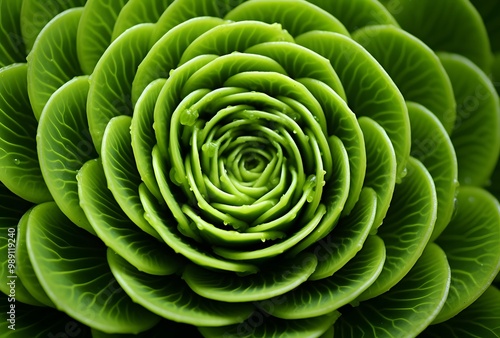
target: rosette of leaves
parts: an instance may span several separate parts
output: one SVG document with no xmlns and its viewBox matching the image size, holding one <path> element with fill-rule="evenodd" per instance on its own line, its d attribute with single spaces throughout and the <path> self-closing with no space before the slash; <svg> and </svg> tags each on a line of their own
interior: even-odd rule
<svg viewBox="0 0 500 338">
<path fill-rule="evenodd" d="M 500 220 L 498 162 L 500 146 L 500 107 L 495 85 L 498 79 L 498 2 L 457 0 L 436 1 L 314 0 L 87 0 L 1 0 L 0 37 L 0 156 L 2 252 L 2 314 L 5 318 L 12 298 L 7 283 L 15 274 L 15 332 L 8 316 L 0 324 L 7 336 L 129 336 L 200 335 L 206 337 L 329 337 L 500 336 L 500 293 L 497 287 L 500 264 Z M 9 248 L 15 241 L 15 272 L 8 269 Z"/>
</svg>

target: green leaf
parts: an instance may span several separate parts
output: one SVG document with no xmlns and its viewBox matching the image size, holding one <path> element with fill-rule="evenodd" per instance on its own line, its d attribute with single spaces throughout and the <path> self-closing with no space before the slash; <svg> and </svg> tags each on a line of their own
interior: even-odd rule
<svg viewBox="0 0 500 338">
<path fill-rule="evenodd" d="M 306 32 L 316 30 L 335 32 L 349 36 L 349 34 L 341 22 L 335 17 L 329 13 L 314 5 L 305 1 L 281 0 L 256 0 L 245 2 L 226 14 L 225 19 L 235 21 L 253 20 L 270 24 L 278 22 L 293 36 L 297 36 Z"/>
<path fill-rule="evenodd" d="M 431 175 L 435 184 L 438 204 L 437 216 L 433 232 L 430 240 L 434 241 L 448 224 L 452 216 L 455 206 L 455 201 L 458 184 L 458 174 L 457 161 L 454 147 L 447 132 L 434 114 L 422 105 L 412 102 L 407 102 L 408 111 L 410 116 L 412 143 L 411 155 L 422 162 Z"/>
<path fill-rule="evenodd" d="M 277 296 L 288 297 L 286 293 L 296 288 L 307 280 L 309 276 L 313 273 L 317 263 L 317 259 L 314 255 L 308 254 L 302 254 L 297 256 L 292 260 L 280 260 L 278 266 L 272 263 L 267 268 L 263 268 L 259 273 L 246 276 L 239 276 L 235 274 L 209 270 L 193 264 L 187 266 L 183 273 L 182 277 L 193 291 L 205 298 L 228 302 L 250 302 L 269 299 Z"/>
<path fill-rule="evenodd" d="M 370 336 L 383 338 L 410 337 L 415 337 L 429 325 L 441 309 L 448 293 L 450 278 L 450 269 L 444 252 L 436 245 L 431 243 L 425 250 L 415 265 L 403 279 L 389 291 L 378 297 L 362 302 L 358 305 L 353 307 L 347 306 L 340 310 L 342 315 L 335 324 L 335 336 L 346 337 L 355 337 Z"/>
<path fill-rule="evenodd" d="M 285 338 L 319 337 L 330 328 L 339 316 L 339 312 L 333 312 L 323 316 L 313 318 L 294 320 L 284 320 L 271 317 L 266 312 L 255 312 L 251 317 L 244 322 L 238 324 L 216 328 L 200 327 L 199 329 L 203 336 L 207 338 L 234 337 L 248 338 L 253 337 L 280 338 Z"/>
<path fill-rule="evenodd" d="M 129 0 L 88 0 L 85 5 L 83 13 L 78 25 L 77 38 L 76 37 L 78 59 L 84 74 L 90 75 L 93 71 L 98 61 L 112 41 L 111 37 L 113 29 L 119 13 Z"/>
<path fill-rule="evenodd" d="M 500 107 L 499 98 L 488 76 L 469 60 L 459 55 L 440 53 L 439 56 L 451 80 L 457 104 L 457 117 L 453 131 L 451 135 L 451 139 L 455 149 L 458 162 L 458 179 L 461 184 L 484 186 L 492 173 L 500 153 L 500 114 Z"/>
<path fill-rule="evenodd" d="M 193 18 L 210 17 L 222 17 L 221 10 L 228 6 L 223 2 L 228 0 L 219 1 L 207 0 L 184 0 L 182 1 L 173 1 L 162 14 L 158 20 L 154 34 L 152 36 L 152 42 L 157 41 L 171 29 Z M 231 0 L 231 5 L 237 4 L 242 0 Z"/>
<path fill-rule="evenodd" d="M 149 37 L 152 33 L 154 29 L 154 24 L 141 24 L 132 28 L 118 38 L 108 47 L 96 66 L 91 78 L 87 107 L 87 113 L 90 130 L 95 148 L 100 152 L 102 147 L 102 141 L 105 129 L 109 121 L 114 117 L 122 115 L 132 115 L 133 111 L 131 96 L 132 82 L 136 73 L 137 68 L 148 52 L 150 48 Z"/>
<path fill-rule="evenodd" d="M 22 283 L 26 289 L 33 297 L 37 301 L 36 303 L 24 302 L 25 303 L 36 305 L 42 305 L 56 308 L 54 304 L 49 298 L 38 280 L 30 260 L 27 243 L 27 227 L 32 209 L 29 209 L 21 218 L 17 226 L 16 261 L 17 261 L 16 272 Z"/>
<path fill-rule="evenodd" d="M 153 128 L 154 120 L 154 108 L 158 99 L 158 96 L 165 83 L 166 79 L 157 79 L 145 88 L 138 100 L 133 113 L 130 129 L 132 149 L 136 167 L 141 179 L 149 190 L 157 199 L 161 203 L 163 200 L 158 184 L 155 178 L 154 173 L 152 154 L 153 148 L 156 144 L 156 140 Z"/>
<path fill-rule="evenodd" d="M 252 46 L 262 43 L 276 41 L 284 41 L 293 42 L 292 36 L 278 24 L 271 24 L 255 21 L 244 21 L 240 22 L 232 22 L 222 25 L 217 26 L 207 31 L 191 43 L 185 50 L 180 61 L 180 65 L 200 55 L 209 54 L 222 55 L 237 51 L 242 52 Z"/>
<path fill-rule="evenodd" d="M 21 25 L 22 39 L 25 44 L 27 55 L 34 47 L 37 38 L 43 29 L 54 17 L 68 9 L 84 6 L 86 0 L 23 0 L 22 5 L 20 21 Z M 78 20 L 77 20 L 72 24 L 78 24 Z"/>
<path fill-rule="evenodd" d="M 424 106 L 437 116 L 449 134 L 451 133 L 455 120 L 455 113 L 456 105 L 450 80 L 439 59 L 433 51 L 417 38 L 399 28 L 392 26 L 370 26 L 357 30 L 353 35 L 353 39 L 359 43 L 384 67 L 403 95 L 406 101 L 414 101 Z"/>
<path fill-rule="evenodd" d="M 288 76 L 299 81 L 304 81 L 304 78 L 317 80 L 326 84 L 331 88 L 344 100 L 346 99 L 344 89 L 338 76 L 333 69 L 329 60 L 310 50 L 294 43 L 282 42 L 269 42 L 253 46 L 247 49 L 244 53 L 260 54 L 268 57 L 278 62 L 286 71 Z"/>
<path fill-rule="evenodd" d="M 160 316 L 178 322 L 199 326 L 219 326 L 239 323 L 250 316 L 254 308 L 250 303 L 233 304 L 209 300 L 194 293 L 182 279 L 176 275 L 166 276 L 154 276 L 140 272 L 109 249 L 108 254 L 108 260 L 114 275 L 120 284 L 134 301 Z"/>
<path fill-rule="evenodd" d="M 381 272 L 385 261 L 385 247 L 383 241 L 377 236 L 369 236 L 363 244 L 363 248 L 346 265 L 336 272 L 330 277 L 315 281 L 309 281 L 300 285 L 289 293 L 264 301 L 260 307 L 265 308 L 267 312 L 276 317 L 287 319 L 293 319 L 310 318 L 327 314 L 354 300 L 375 281 Z"/>
<path fill-rule="evenodd" d="M 172 69 L 177 69 L 183 53 L 188 46 L 201 35 L 212 28 L 225 23 L 222 19 L 209 17 L 198 17 L 179 24 L 164 35 L 153 45 L 148 53 L 138 67 L 132 86 L 132 102 L 135 104 L 141 94 L 150 83 L 159 78 L 168 78 Z"/>
<path fill-rule="evenodd" d="M 485 27 L 479 14 L 469 0 L 445 0 L 437 2 L 432 0 L 423 0 L 419 1 L 405 0 L 394 1 L 390 0 L 381 0 L 393 15 L 403 29 L 422 40 L 427 46 L 436 51 L 442 51 L 464 55 L 484 70 L 488 70 L 490 59 L 490 45 Z"/>
<path fill-rule="evenodd" d="M 145 233 L 134 223 L 130 220 L 115 201 L 111 192 L 106 186 L 106 180 L 101 163 L 97 160 L 91 160 L 82 167 L 78 176 L 80 198 L 82 207 L 99 238 L 109 247 L 114 250 L 131 264 L 141 271 L 157 275 L 166 275 L 174 273 L 180 269 L 184 261 L 164 244 Z"/>
<path fill-rule="evenodd" d="M 44 109 L 40 118 L 37 134 L 37 150 L 43 177 L 56 203 L 63 213 L 75 224 L 91 233 L 95 233 L 79 204 L 77 174 L 80 169 L 85 162 L 98 156 L 93 146 L 88 127 L 86 112 L 86 105 L 89 85 L 87 76 L 81 76 L 67 82 L 52 95 Z"/>
<path fill-rule="evenodd" d="M 390 206 L 396 182 L 396 159 L 393 146 L 390 140 L 385 132 L 378 123 L 367 117 L 360 117 L 359 123 L 363 133 L 366 146 L 367 166 L 364 187 L 371 187 L 377 194 L 377 210 L 375 218 L 373 222 L 373 227 L 372 231 L 375 231 L 382 223 Z"/>
<path fill-rule="evenodd" d="M 2 42 L 0 46 L 0 68 L 17 62 L 24 62 L 26 56 L 24 42 L 21 33 L 20 18 L 22 5 L 22 1 L 2 1 L 0 4 L 0 41 Z"/>
<path fill-rule="evenodd" d="M 301 35 L 295 39 L 297 43 L 310 49 L 329 59 L 340 78 L 346 92 L 348 105 L 357 116 L 366 116 L 371 118 L 379 124 L 385 130 L 393 145 L 397 162 L 397 180 L 400 181 L 404 175 L 404 171 L 408 160 L 411 142 L 409 120 L 404 100 L 399 90 L 392 80 L 373 57 L 359 45 L 351 39 L 339 34 L 328 32 L 310 32 Z"/>
<path fill-rule="evenodd" d="M 450 292 L 442 311 L 436 319 L 435 323 L 442 322 L 454 316 L 471 304 L 486 290 L 500 270 L 500 203 L 485 190 L 475 187 L 464 187 L 459 188 L 456 211 L 450 223 L 435 242 L 442 247 L 446 254 L 451 268 L 451 281 Z"/>
<path fill-rule="evenodd" d="M 163 13 L 174 0 L 128 0 L 119 13 L 118 17 L 116 19 L 112 33 L 112 40 L 114 40 L 122 34 L 128 29 L 136 25 L 143 23 L 156 23 Z"/>
<path fill-rule="evenodd" d="M 142 182 L 141 178 L 135 164 L 130 131 L 131 123 L 131 117 L 127 116 L 117 116 L 110 120 L 105 130 L 102 142 L 101 156 L 103 169 L 106 177 L 105 181 L 114 198 L 123 211 L 130 219 L 134 223 L 141 229 L 147 233 L 159 239 L 159 235 L 144 218 L 144 209 L 141 204 L 139 196 L 139 186 Z"/>
<path fill-rule="evenodd" d="M 328 135 L 336 135 L 342 142 L 348 155 L 349 163 L 349 191 L 347 200 L 342 211 L 342 215 L 348 215 L 351 211 L 359 198 L 364 181 L 366 172 L 366 152 L 363 134 L 355 115 L 350 109 L 345 101 L 341 97 L 325 84 L 317 80 L 302 78 L 297 81 L 302 83 L 307 89 L 317 100 L 325 113 L 327 132 Z"/>
<path fill-rule="evenodd" d="M 451 337 L 455 338 L 470 337 L 495 338 L 500 336 L 500 291 L 496 288 L 490 285 L 486 290 L 475 302 L 470 305 L 457 315 L 442 323 L 430 326 L 422 333 L 421 337 Z"/>
<path fill-rule="evenodd" d="M 0 69 L 0 125 L 0 168 L 0 181 L 11 191 L 25 200 L 35 203 L 39 203 L 51 200 L 52 197 L 43 179 L 36 151 L 36 138 L 37 122 L 32 111 L 28 95 L 26 75 L 28 68 L 26 64 L 15 64 Z"/>
<path fill-rule="evenodd" d="M 437 201 L 435 189 L 431 176 L 422 164 L 417 160 L 411 157 L 407 167 L 408 173 L 400 184 L 396 185 L 391 204 L 384 222 L 378 229 L 378 234 L 383 240 L 386 246 L 386 259 L 384 268 L 378 279 L 360 296 L 359 300 L 365 300 L 383 294 L 398 284 L 403 277 L 409 272 L 424 250 L 431 236 L 436 218 L 437 206 Z"/>
<path fill-rule="evenodd" d="M 310 280 L 316 280 L 332 276 L 337 271 L 354 258 L 358 251 L 362 249 L 364 243 L 372 227 L 376 212 L 377 196 L 373 189 L 369 188 L 364 188 L 357 202 L 350 215 L 341 218 L 333 230 L 324 238 L 318 241 L 316 245 L 313 246 L 308 250 L 313 252 L 318 258 L 318 265 Z"/>
<path fill-rule="evenodd" d="M 386 25 L 388 24 L 398 26 L 398 24 L 389 11 L 377 0 L 359 0 L 355 1 L 347 0 L 338 0 L 334 1 L 326 0 L 307 0 L 312 3 L 313 3 L 327 11 L 337 18 L 347 28 L 349 32 L 353 32 L 363 27 L 371 25 Z"/>
<path fill-rule="evenodd" d="M 250 264 L 228 260 L 212 254 L 190 238 L 186 237 L 176 229 L 177 222 L 173 220 L 164 213 L 155 201 L 154 196 L 148 191 L 141 188 L 140 193 L 141 200 L 146 212 L 145 217 L 160 235 L 167 245 L 176 252 L 182 255 L 198 265 L 221 270 L 245 273 L 254 273 L 258 270 L 256 266 Z"/>
<path fill-rule="evenodd" d="M 46 25 L 43 28 L 27 58 L 28 66 L 28 91 L 31 104 L 35 118 L 39 119 L 46 104 L 53 93 L 65 83 L 74 77 L 83 74 L 78 60 L 76 43 L 78 26 L 79 21 L 83 12 L 83 8 L 77 8 L 69 9 L 58 15 Z M 23 3 L 25 6 L 29 1 Z"/>
<path fill-rule="evenodd" d="M 136 335 L 128 334 L 129 335 L 121 334 L 108 334 L 97 330 L 92 328 L 92 338 L 164 338 L 167 331 L 169 336 L 178 337 L 184 336 L 191 337 L 201 337 L 200 333 L 195 326 L 176 322 L 165 319 L 162 319 L 159 323 L 149 330 L 140 333 Z"/>
<path fill-rule="evenodd" d="M 1 240 L 0 249 L 0 293 L 7 295 L 6 303 L 12 303 L 16 302 L 29 304 L 39 306 L 43 305 L 34 297 L 33 297 L 18 274 L 18 269 L 22 264 L 22 257 L 18 257 L 19 247 L 21 244 L 22 240 L 18 224 L 23 218 L 23 212 L 31 205 L 11 194 L 2 184 L 0 192 L 2 203 L 0 206 L 0 236 Z"/>
<path fill-rule="evenodd" d="M 159 318 L 132 301 L 118 284 L 111 272 L 106 259 L 106 248 L 98 238 L 72 224 L 57 207 L 52 201 L 34 207 L 29 218 L 27 233 L 27 243 L 30 259 L 40 283 L 58 309 L 85 324 L 103 331 L 111 333 L 136 333 L 149 329 L 158 322 Z"/>
</svg>

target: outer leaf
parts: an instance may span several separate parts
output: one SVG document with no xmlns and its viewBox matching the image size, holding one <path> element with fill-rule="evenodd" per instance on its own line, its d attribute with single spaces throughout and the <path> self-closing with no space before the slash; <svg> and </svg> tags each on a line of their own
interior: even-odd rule
<svg viewBox="0 0 500 338">
<path fill-rule="evenodd" d="M 32 264 L 40 283 L 57 308 L 83 323 L 106 332 L 115 333 L 136 333 L 149 329 L 158 322 L 159 318 L 133 302 L 116 283 L 106 261 L 106 248 L 99 239 L 78 228 L 67 219 L 52 201 L 37 206 L 32 210 L 28 224 L 27 239 L 28 250 Z"/>
<path fill-rule="evenodd" d="M 43 29 L 54 17 L 68 9 L 76 7 L 82 7 L 87 0 L 23 0 L 20 21 L 21 25 L 22 39 L 24 41 L 26 49 L 26 54 L 30 53 L 31 49 L 33 48 L 37 38 Z"/>
<path fill-rule="evenodd" d="M 269 298 L 282 295 L 296 288 L 301 284 L 304 283 L 313 272 L 317 264 L 317 259 L 314 255 L 308 254 L 302 254 L 289 261 L 280 261 L 279 266 L 270 266 L 266 269 L 261 270 L 259 273 L 247 276 L 239 276 L 232 274 L 209 270 L 192 264 L 187 267 L 182 276 L 191 289 L 203 297 L 228 302 L 248 302 L 268 299 Z"/>
<path fill-rule="evenodd" d="M 482 69 L 486 71 L 489 65 L 490 47 L 487 32 L 479 14 L 471 3 L 466 0 L 445 0 L 437 2 L 432 0 L 423 0 L 419 1 L 405 0 L 394 1 L 390 0 L 381 0 L 393 15 L 403 29 L 422 40 L 425 44 L 434 50 L 443 51 L 464 55 L 478 65 Z"/>
<path fill-rule="evenodd" d="M 361 303 L 354 307 L 346 307 L 341 310 L 342 315 L 335 325 L 335 336 L 346 337 L 355 337 L 370 336 L 383 338 L 388 337 L 392 338 L 401 337 L 415 337 L 429 325 L 439 312 L 443 305 L 448 293 L 450 278 L 450 270 L 444 253 L 436 244 L 430 244 L 426 249 L 415 265 L 405 277 L 394 287 L 389 291 L 378 297 Z"/>
<path fill-rule="evenodd" d="M 326 0 L 308 0 L 308 1 L 317 5 L 332 14 L 342 22 L 348 30 L 349 32 L 353 32 L 363 27 L 371 25 L 389 25 L 399 26 L 398 24 L 389 11 L 377 0 L 359 0 L 355 1 L 345 0 L 332 1 Z"/>
<path fill-rule="evenodd" d="M 362 247 L 369 233 L 372 228 L 376 213 L 377 196 L 373 189 L 369 188 L 364 188 L 357 203 L 349 216 L 341 218 L 336 226 L 327 237 L 323 238 L 315 245 L 311 246 L 310 250 L 318 257 L 318 265 L 310 280 L 316 280 L 331 276 L 352 259 Z"/>
<path fill-rule="evenodd" d="M 160 18 L 162 14 L 174 0 L 128 0 L 125 6 L 121 10 L 114 25 L 112 36 L 113 41 L 128 29 L 136 25 L 143 23 L 155 23 Z"/>
<path fill-rule="evenodd" d="M 114 275 L 124 289 L 135 301 L 151 311 L 165 318 L 179 322 L 199 326 L 219 326 L 239 323 L 250 316 L 254 308 L 250 303 L 231 304 L 217 301 L 208 300 L 195 294 L 180 277 L 174 275 L 170 276 L 153 276 L 140 272 L 109 249 L 107 257 Z"/>
<path fill-rule="evenodd" d="M 38 121 L 42 113 L 44 107 L 52 94 L 65 83 L 75 76 L 82 74 L 77 55 L 76 37 L 77 35 L 78 24 L 84 8 L 74 8 L 66 11 L 58 15 L 48 24 L 42 30 L 27 58 L 28 64 L 28 91 L 34 114 Z M 29 2 L 24 2 L 24 6 Z"/>
<path fill-rule="evenodd" d="M 393 144 L 397 162 L 397 177 L 398 181 L 402 179 L 410 151 L 410 128 L 407 112 L 403 98 L 393 81 L 370 54 L 351 39 L 336 33 L 326 32 L 311 32 L 303 34 L 295 39 L 297 43 L 315 51 L 330 60 L 334 69 L 338 74 L 344 86 L 349 106 L 357 116 L 368 116 L 378 123 L 383 127 Z"/>
<path fill-rule="evenodd" d="M 25 200 L 37 203 L 52 200 L 51 195 L 43 179 L 36 153 L 36 136 L 37 122 L 33 114 L 28 96 L 26 76 L 27 72 L 27 64 L 14 64 L 0 69 L 0 157 L 0 180 L 10 190 Z"/>
<path fill-rule="evenodd" d="M 21 33 L 20 18 L 22 3 L 21 1 L 2 1 L 0 4 L 0 41 L 2 41 L 0 48 L 0 68 L 17 62 L 24 62 L 25 58 L 25 48 Z"/>
<path fill-rule="evenodd" d="M 37 301 L 36 303 L 24 302 L 29 304 L 49 306 L 55 308 L 54 304 L 50 299 L 40 284 L 32 266 L 29 256 L 27 244 L 27 228 L 30 215 L 32 209 L 29 209 L 18 222 L 17 229 L 17 235 L 16 258 L 17 264 L 16 269 L 16 273 L 22 282 L 26 289 L 33 297 Z"/>
<path fill-rule="evenodd" d="M 498 159 L 500 152 L 500 105 L 499 98 L 491 82 L 483 71 L 463 56 L 441 53 L 439 56 L 451 80 L 457 104 L 457 119 L 451 137 L 452 142 L 455 148 L 458 162 L 458 176 L 460 184 L 484 186 L 488 181 Z"/>
<path fill-rule="evenodd" d="M 410 116 L 412 141 L 411 155 L 422 162 L 431 175 L 435 184 L 438 204 L 436 223 L 431 237 L 431 241 L 435 240 L 448 224 L 452 216 L 455 206 L 455 201 L 458 184 L 458 174 L 457 161 L 454 147 L 448 134 L 435 115 L 423 106 L 413 102 L 407 102 L 408 110 Z"/>
<path fill-rule="evenodd" d="M 310 281 L 302 284 L 289 293 L 271 299 L 263 302 L 259 305 L 272 315 L 280 318 L 291 319 L 311 318 L 329 313 L 352 301 L 374 282 L 381 272 L 385 261 L 385 249 L 383 241 L 378 236 L 370 236 L 365 242 L 360 252 L 342 268 L 332 276 L 316 281 Z"/>
<path fill-rule="evenodd" d="M 144 210 L 139 197 L 139 186 L 142 182 L 141 178 L 135 165 L 130 129 L 131 125 L 131 118 L 128 116 L 119 116 L 111 119 L 108 124 L 105 130 L 102 142 L 101 157 L 107 184 L 116 201 L 120 206 L 125 214 L 140 228 L 147 233 L 157 238 L 160 238 L 158 234 L 144 218 Z"/>
<path fill-rule="evenodd" d="M 108 46 L 110 45 L 112 32 L 119 13 L 129 0 L 88 0 L 83 11 L 82 16 L 78 25 L 77 38 L 77 51 L 78 59 L 84 74 L 90 75 L 93 71 L 98 61 Z"/>
<path fill-rule="evenodd" d="M 149 37 L 155 27 L 151 24 L 142 24 L 134 27 L 129 30 L 114 41 L 99 60 L 92 75 L 87 106 L 89 126 L 95 148 L 100 152 L 102 145 L 102 140 L 106 126 L 113 117 L 123 115 L 132 115 L 133 111 L 131 99 L 131 93 L 132 83 L 138 66 L 144 58 L 150 48 Z M 124 69 L 128 71 L 121 71 Z"/>
<path fill-rule="evenodd" d="M 384 240 L 387 256 L 383 271 L 374 284 L 360 296 L 359 301 L 383 294 L 399 283 L 402 278 L 409 272 L 424 250 L 432 233 L 436 218 L 437 206 L 437 201 L 434 184 L 430 175 L 422 164 L 414 158 L 410 158 L 407 175 L 400 184 L 396 186 L 390 208 L 382 226 L 378 229 L 378 235 Z"/>
<path fill-rule="evenodd" d="M 251 20 L 265 22 L 271 24 L 278 22 L 294 37 L 309 31 L 318 30 L 335 32 L 348 36 L 349 34 L 346 29 L 340 21 L 329 13 L 305 1 L 281 0 L 255 0 L 253 1 L 248 1 L 238 6 L 226 15 L 224 19 L 235 21 Z"/>
<path fill-rule="evenodd" d="M 393 146 L 387 135 L 380 125 L 371 119 L 366 117 L 362 117 L 358 120 L 363 133 L 366 145 L 367 161 L 366 176 L 364 186 L 372 188 L 377 194 L 377 210 L 375 218 L 373 222 L 373 230 L 375 231 L 382 223 L 386 215 L 393 197 L 396 181 L 396 168 L 397 164 Z"/>
<path fill-rule="evenodd" d="M 124 213 L 114 199 L 109 189 L 106 188 L 106 181 L 102 167 L 99 161 L 93 160 L 85 164 L 79 172 L 79 193 L 82 207 L 100 239 L 109 247 L 114 250 L 131 264 L 141 271 L 157 275 L 166 275 L 171 274 L 179 270 L 183 263 L 183 259 L 177 255 L 162 243 L 157 241 L 137 227 Z"/>
<path fill-rule="evenodd" d="M 55 201 L 63 213 L 75 224 L 91 233 L 95 233 L 79 204 L 77 174 L 80 169 L 85 162 L 97 156 L 93 146 L 88 127 L 86 112 L 86 105 L 89 85 L 87 75 L 71 80 L 56 91 L 48 101 L 40 118 L 37 134 L 37 145 L 38 155 L 44 179 Z"/>
<path fill-rule="evenodd" d="M 461 187 L 458 194 L 456 212 L 453 219 L 436 241 L 446 253 L 451 269 L 451 283 L 450 292 L 443 309 L 435 321 L 437 323 L 442 322 L 454 316 L 471 304 L 486 290 L 500 270 L 500 204 L 495 198 L 485 191 L 475 187 Z"/>
<path fill-rule="evenodd" d="M 446 72 L 435 53 L 422 42 L 410 34 L 393 26 L 370 26 L 358 30 L 353 34 L 353 38 L 367 49 L 370 54 L 378 60 L 396 84 L 406 100 L 419 103 L 426 107 L 437 116 L 449 134 L 451 133 L 455 120 L 455 113 L 456 105 L 452 86 Z"/>
<path fill-rule="evenodd" d="M 457 315 L 450 319 L 440 324 L 430 326 L 422 333 L 421 337 L 451 337 L 455 338 L 470 337 L 495 338 L 500 336 L 500 291 L 491 285 L 477 300 Z"/>
</svg>

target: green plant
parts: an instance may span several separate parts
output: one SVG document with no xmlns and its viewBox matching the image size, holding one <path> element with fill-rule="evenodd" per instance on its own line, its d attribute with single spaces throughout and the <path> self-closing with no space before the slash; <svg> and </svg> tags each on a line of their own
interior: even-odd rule
<svg viewBox="0 0 500 338">
<path fill-rule="evenodd" d="M 0 0 L 0 79 L 1 281 L 2 332 L 17 337 L 74 336 L 108 337 L 118 333 L 161 337 L 166 332 L 218 337 L 338 337 L 500 336 L 500 294 L 497 275 L 500 269 L 500 207 L 499 203 L 500 103 L 495 87 L 498 80 L 498 15 L 498 2 L 461 0 L 423 1 L 327 0 L 87 0 Z"/>
</svg>

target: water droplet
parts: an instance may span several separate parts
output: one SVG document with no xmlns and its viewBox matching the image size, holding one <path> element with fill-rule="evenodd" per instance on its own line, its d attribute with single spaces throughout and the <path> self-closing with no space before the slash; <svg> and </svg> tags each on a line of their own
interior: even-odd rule
<svg viewBox="0 0 500 338">
<path fill-rule="evenodd" d="M 20 165 L 21 161 L 19 159 L 15 158 L 14 160 L 14 164 L 16 165 Z"/>
</svg>

